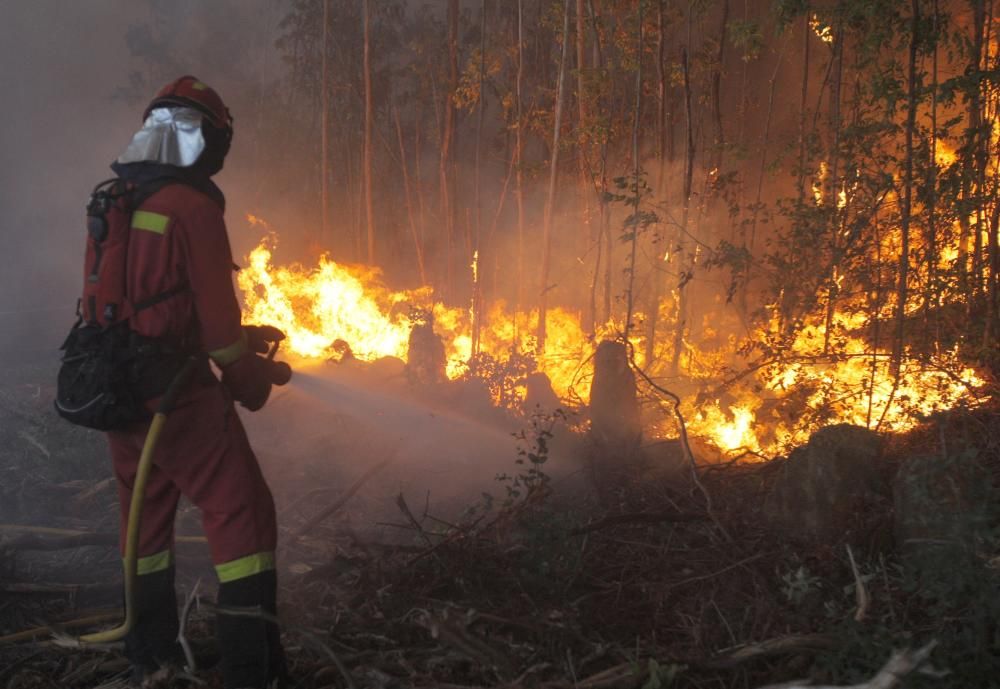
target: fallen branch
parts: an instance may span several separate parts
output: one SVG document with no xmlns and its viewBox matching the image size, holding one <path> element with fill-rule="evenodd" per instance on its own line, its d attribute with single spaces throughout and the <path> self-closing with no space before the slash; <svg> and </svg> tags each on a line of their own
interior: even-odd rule
<svg viewBox="0 0 1000 689">
<path fill-rule="evenodd" d="M 407 561 L 407 566 L 411 565 L 429 555 L 434 555 L 437 559 L 437 550 L 448 544 L 453 543 L 469 535 L 479 523 L 487 515 L 483 514 L 478 517 L 468 525 L 460 528 L 453 531 L 441 541 L 429 548 L 423 550 Z"/>
<path fill-rule="evenodd" d="M 389 458 L 369 468 L 344 494 L 341 498 L 302 525 L 291 535 L 286 543 L 285 547 L 297 541 L 325 520 L 340 510 L 360 489 L 364 484 L 393 461 L 395 454 L 394 451 Z"/>
<path fill-rule="evenodd" d="M 816 633 L 784 636 L 741 646 L 731 650 L 720 653 L 703 661 L 685 661 L 689 664 L 709 669 L 729 669 L 757 658 L 790 653 L 800 654 L 810 652 L 814 653 L 835 648 L 835 640 L 829 635 Z"/>
<path fill-rule="evenodd" d="M 765 553 L 757 553 L 713 572 L 688 578 L 675 583 L 671 583 L 667 587 L 668 590 L 688 584 L 703 581 L 710 579 L 764 557 Z"/>
<path fill-rule="evenodd" d="M 700 479 L 697 464 L 689 442 L 685 419 L 680 409 L 681 401 L 677 395 L 654 382 L 636 363 L 634 357 L 634 348 L 628 342 L 629 361 L 633 369 L 655 390 L 670 400 L 672 404 L 672 410 L 678 425 L 680 441 L 685 456 L 689 465 L 692 481 L 704 497 L 706 512 L 719 531 L 729 543 L 734 543 L 734 540 L 718 518 L 714 511 L 712 496 Z"/>
<path fill-rule="evenodd" d="M 629 689 L 640 685 L 645 676 L 639 668 L 645 667 L 644 664 L 627 661 L 577 681 L 569 682 L 562 680 L 547 682 L 541 685 L 547 689 Z"/>
<path fill-rule="evenodd" d="M 433 548 L 434 544 L 429 537 L 419 522 L 414 516 L 408 506 L 401 491 L 397 496 L 396 501 L 397 506 L 409 522 L 412 528 L 416 530 L 429 548 Z"/>
<path fill-rule="evenodd" d="M 901 681 L 925 663 L 938 642 L 934 639 L 915 651 L 908 649 L 901 651 L 895 651 L 876 675 L 866 682 L 859 684 L 842 686 L 826 685 L 813 685 L 807 680 L 800 680 L 784 683 L 768 685 L 759 689 L 891 689 L 899 685 Z"/>
<path fill-rule="evenodd" d="M 850 545 L 846 547 L 855 581 L 856 586 L 855 591 L 856 595 L 857 609 L 854 616 L 854 620 L 860 623 L 865 619 L 870 603 L 870 597 L 853 555 Z"/>
<path fill-rule="evenodd" d="M 709 519 L 708 515 L 700 514 L 676 512 L 641 512 L 637 513 L 629 513 L 607 517 L 583 526 L 573 529 L 569 533 L 574 536 L 587 534 L 607 528 L 624 524 L 637 523 L 645 523 L 654 524 L 667 522 L 682 523 L 704 521 Z"/>
</svg>

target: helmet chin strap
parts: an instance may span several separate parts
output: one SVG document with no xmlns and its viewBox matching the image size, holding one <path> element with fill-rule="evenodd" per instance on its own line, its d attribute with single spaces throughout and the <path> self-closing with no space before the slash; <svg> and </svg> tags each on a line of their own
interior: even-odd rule
<svg viewBox="0 0 1000 689">
<path fill-rule="evenodd" d="M 223 129 L 215 127 L 206 119 L 202 124 L 202 132 L 206 147 L 195 164 L 197 168 L 208 176 L 212 176 L 221 171 L 224 165 L 225 158 L 229 152 L 232 138 L 232 129 L 228 127 Z"/>
</svg>

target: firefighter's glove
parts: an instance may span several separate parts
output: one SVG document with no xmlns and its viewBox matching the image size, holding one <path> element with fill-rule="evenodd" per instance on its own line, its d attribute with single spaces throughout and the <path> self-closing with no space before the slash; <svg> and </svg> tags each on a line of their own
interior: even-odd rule
<svg viewBox="0 0 1000 689">
<path fill-rule="evenodd" d="M 275 381 L 274 371 L 276 364 L 267 358 L 248 352 L 238 360 L 222 369 L 222 382 L 229 390 L 234 400 L 239 401 L 247 410 L 256 411 L 263 407 L 269 396 L 272 385 Z"/>
<path fill-rule="evenodd" d="M 285 339 L 285 333 L 276 327 L 268 325 L 248 325 L 242 326 L 247 338 L 247 343 L 250 351 L 262 354 L 267 354 L 272 344 L 280 342 Z"/>
</svg>

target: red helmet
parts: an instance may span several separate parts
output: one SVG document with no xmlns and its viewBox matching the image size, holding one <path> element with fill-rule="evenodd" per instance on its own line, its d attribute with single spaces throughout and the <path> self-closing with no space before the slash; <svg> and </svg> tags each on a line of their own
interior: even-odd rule
<svg viewBox="0 0 1000 689">
<path fill-rule="evenodd" d="M 211 124 L 219 129 L 232 129 L 232 118 L 228 109 L 215 91 L 192 75 L 185 75 L 162 88 L 146 108 L 143 116 L 144 120 L 154 108 L 164 106 L 182 106 L 194 108 L 209 120 Z"/>
</svg>

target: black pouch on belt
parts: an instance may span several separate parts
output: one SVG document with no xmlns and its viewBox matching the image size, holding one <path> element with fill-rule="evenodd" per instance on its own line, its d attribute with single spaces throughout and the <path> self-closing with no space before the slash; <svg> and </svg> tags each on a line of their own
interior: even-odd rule
<svg viewBox="0 0 1000 689">
<path fill-rule="evenodd" d="M 155 339 L 139 336 L 122 323 L 107 327 L 91 324 L 79 324 L 72 329 L 62 348 L 64 353 L 57 380 L 55 407 L 60 416 L 74 424 L 102 431 L 120 429 L 130 424 L 151 418 L 144 402 L 163 394 L 185 361 L 184 353 Z"/>
</svg>

